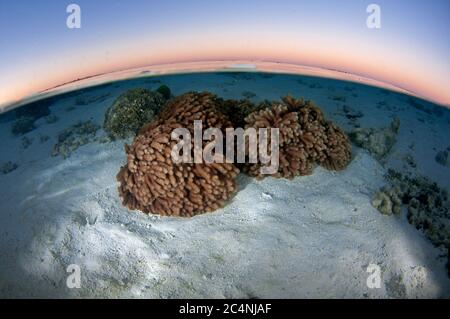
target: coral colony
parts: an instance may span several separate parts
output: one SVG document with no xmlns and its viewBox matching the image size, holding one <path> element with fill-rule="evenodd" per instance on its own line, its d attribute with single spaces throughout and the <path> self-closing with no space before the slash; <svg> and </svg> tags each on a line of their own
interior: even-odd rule
<svg viewBox="0 0 450 319">
<path fill-rule="evenodd" d="M 221 130 L 217 128 L 210 128 L 203 130 L 201 121 L 194 119 L 194 136 L 192 145 L 192 137 L 189 130 L 185 128 L 177 128 L 172 131 L 171 138 L 179 140 L 172 150 L 171 156 L 174 163 L 223 163 L 254 163 L 271 164 L 268 166 L 261 166 L 260 171 L 261 175 L 270 174 L 274 174 L 278 171 L 279 149 L 279 128 L 259 128 L 257 132 L 253 127 L 248 127 L 245 131 L 241 128 L 225 128 L 225 143 L 226 155 L 224 155 L 224 138 Z M 202 142 L 211 140 L 213 136 L 215 138 L 202 149 Z M 270 140 L 270 155 L 268 150 Z M 248 152 L 248 161 L 246 161 L 246 155 Z M 235 139 L 238 140 L 235 146 Z"/>
<path fill-rule="evenodd" d="M 131 145 L 125 145 L 127 156 L 127 163 L 120 169 L 117 178 L 120 183 L 119 192 L 125 206 L 147 213 L 178 216 L 191 216 L 213 211 L 225 205 L 237 191 L 236 178 L 241 170 L 251 176 L 261 179 L 267 176 L 292 179 L 297 176 L 312 174 L 315 165 L 320 165 L 330 170 L 343 170 L 351 159 L 351 145 L 345 133 L 330 121 L 326 121 L 320 109 L 311 102 L 287 96 L 280 102 L 264 102 L 257 106 L 246 100 L 223 100 L 210 93 L 189 92 L 168 101 L 158 114 L 149 122 L 142 126 Z M 139 108 L 126 112 L 128 117 L 141 112 Z M 115 115 L 108 112 L 106 122 Z M 119 132 L 128 130 L 128 128 L 119 127 Z M 123 114 L 118 106 L 117 114 Z M 238 125 L 245 124 L 245 130 Z M 239 117 L 229 116 L 238 113 Z M 227 152 L 224 156 L 224 144 Z"/>
<path fill-rule="evenodd" d="M 193 133 L 193 120 L 201 120 L 205 129 L 212 127 L 222 129 L 233 126 L 223 113 L 218 112 L 214 96 L 208 93 L 188 93 L 172 100 L 165 106 L 157 118 L 147 124 L 142 128 L 131 146 L 125 146 L 128 157 L 127 164 L 122 167 L 117 177 L 120 182 L 119 192 L 123 199 L 123 204 L 132 209 L 137 209 L 147 213 L 153 213 L 163 215 L 192 216 L 199 213 L 210 212 L 222 206 L 236 192 L 236 183 L 235 179 L 240 170 L 234 165 L 227 163 L 198 164 L 186 163 L 175 164 L 172 160 L 171 153 L 177 142 L 170 139 L 172 131 L 177 128 L 187 128 Z"/>
<path fill-rule="evenodd" d="M 104 123 L 104 129 L 112 139 L 119 139 L 134 136 L 145 123 L 149 122 L 162 107 L 166 101 L 166 98 L 161 93 L 139 88 L 127 91 L 117 98 L 113 105 L 107 110 Z M 170 90 L 168 94 L 170 95 Z"/>
</svg>

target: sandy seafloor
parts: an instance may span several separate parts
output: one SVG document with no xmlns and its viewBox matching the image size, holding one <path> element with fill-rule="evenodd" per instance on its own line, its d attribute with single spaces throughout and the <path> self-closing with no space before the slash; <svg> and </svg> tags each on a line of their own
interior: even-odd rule
<svg viewBox="0 0 450 319">
<path fill-rule="evenodd" d="M 0 177 L 0 297 L 43 297 L 232 298 L 433 298 L 450 296 L 450 282 L 442 253 L 406 220 L 406 216 L 384 216 L 371 206 L 372 195 L 385 184 L 384 175 L 388 166 L 430 177 L 445 189 L 450 190 L 450 167 L 435 162 L 436 153 L 450 146 L 450 111 L 425 112 L 409 105 L 407 96 L 371 87 L 338 81 L 285 75 L 237 74 L 217 74 L 213 73 L 157 77 L 118 82 L 88 91 L 87 95 L 111 94 L 102 102 L 76 106 L 74 97 L 63 98 L 50 107 L 59 120 L 50 124 L 41 119 L 36 122 L 37 128 L 25 135 L 34 141 L 27 149 L 22 148 L 21 137 L 12 136 L 10 120 L 4 118 L 0 123 L 0 162 L 12 161 L 18 164 L 17 169 Z M 362 127 L 386 127 L 396 115 L 402 121 L 396 144 L 383 165 L 363 149 L 353 146 L 354 159 L 345 171 L 331 172 L 318 167 L 312 176 L 296 178 L 292 181 L 268 178 L 260 182 L 241 175 L 239 179 L 240 190 L 226 207 L 210 214 L 199 215 L 191 219 L 151 216 L 122 207 L 117 190 L 116 174 L 125 161 L 124 140 L 107 143 L 92 142 L 79 148 L 67 159 L 49 156 L 59 132 L 77 122 L 90 119 L 102 126 L 105 111 L 119 94 L 130 88 L 141 87 L 155 89 L 162 83 L 167 84 L 175 95 L 191 90 L 207 90 L 226 98 L 242 98 L 245 91 L 256 93 L 252 101 L 275 100 L 288 93 L 314 100 L 324 111 L 327 117 L 349 131 L 351 127 L 342 110 L 344 103 L 365 114 L 359 121 Z M 70 289 L 66 286 L 67 268 L 72 263 L 81 267 L 81 289 Z M 366 283 L 369 263 L 381 266 L 381 288 L 370 289 Z M 417 163 L 416 169 L 408 166 L 403 159 L 409 153 Z M 39 137 L 43 133 L 51 138 L 40 144 Z M 346 102 L 333 100 L 332 96 L 345 96 Z M 408 147 L 414 141 L 415 149 Z"/>
</svg>

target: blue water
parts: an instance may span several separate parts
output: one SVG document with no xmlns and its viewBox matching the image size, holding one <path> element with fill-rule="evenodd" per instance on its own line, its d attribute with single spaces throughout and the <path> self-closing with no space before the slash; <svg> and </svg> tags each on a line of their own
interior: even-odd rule
<svg viewBox="0 0 450 319">
<path fill-rule="evenodd" d="M 76 254 L 64 245 L 74 239 L 69 237 L 62 239 L 56 235 L 68 225 L 59 221 L 58 216 L 74 215 L 74 222 L 78 223 L 78 208 L 74 208 L 74 198 L 80 201 L 80 206 L 88 197 L 90 205 L 102 205 L 116 223 L 116 214 L 121 214 L 120 200 L 116 191 L 115 175 L 126 160 L 123 144 L 133 142 L 129 139 L 111 142 L 103 139 L 106 135 L 102 128 L 106 111 L 119 95 L 133 88 L 157 89 L 162 84 L 167 85 L 175 96 L 190 91 L 209 91 L 225 99 L 240 99 L 247 98 L 256 103 L 266 100 L 278 100 L 287 94 L 312 100 L 324 111 L 326 118 L 336 123 L 349 133 L 358 128 L 369 128 L 382 129 L 389 126 L 396 117 L 401 121 L 394 148 L 378 164 L 386 170 L 391 168 L 404 173 L 427 177 L 444 189 L 450 191 L 450 160 L 444 160 L 450 149 L 450 110 L 424 100 L 379 88 L 345 81 L 305 76 L 262 73 L 228 73 L 202 73 L 156 76 L 119 81 L 62 94 L 9 111 L 0 115 L 0 259 L 0 281 L 9 281 L 0 290 L 0 295 L 19 295 L 24 283 L 9 276 L 16 271 L 27 279 L 40 281 L 23 270 L 23 264 L 31 260 L 38 262 L 47 258 L 46 253 L 34 249 L 35 238 L 44 236 L 51 246 L 51 241 L 63 241 L 62 248 L 56 254 L 56 260 Z M 98 129 L 89 136 L 89 140 L 70 152 L 66 158 L 55 153 L 55 147 L 67 130 L 80 122 L 95 125 Z M 17 120 L 24 116 L 34 118 L 28 131 L 23 134 L 14 134 L 13 127 Z M 36 288 L 36 296 L 52 296 L 51 288 Z M 83 227 L 97 227 L 94 218 L 80 221 Z M 361 193 L 368 197 L 367 208 L 372 194 L 364 191 L 364 177 L 361 181 Z M 106 189 L 112 197 L 97 203 Z M 62 279 L 56 275 L 50 279 L 59 284 Z M 96 192 L 100 194 L 94 200 L 88 196 Z M 95 166 L 89 159 L 96 158 Z M 375 173 L 367 171 L 367 177 Z M 123 214 L 129 213 L 123 208 Z M 23 293 L 28 296 L 33 293 Z"/>
</svg>

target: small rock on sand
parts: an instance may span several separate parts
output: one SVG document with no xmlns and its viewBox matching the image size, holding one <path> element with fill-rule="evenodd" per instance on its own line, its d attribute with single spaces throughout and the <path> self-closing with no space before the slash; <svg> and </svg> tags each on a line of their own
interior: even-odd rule
<svg viewBox="0 0 450 319">
<path fill-rule="evenodd" d="M 448 152 L 449 151 L 445 150 L 437 153 L 435 157 L 435 161 L 439 164 L 443 166 L 447 166 L 448 164 Z"/>
</svg>

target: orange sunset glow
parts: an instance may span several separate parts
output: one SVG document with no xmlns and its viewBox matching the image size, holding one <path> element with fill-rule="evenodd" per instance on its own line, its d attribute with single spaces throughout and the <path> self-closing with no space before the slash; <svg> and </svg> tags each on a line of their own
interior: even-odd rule
<svg viewBox="0 0 450 319">
<path fill-rule="evenodd" d="M 254 23 L 245 25 L 244 21 L 227 24 L 227 20 L 235 22 L 236 18 L 229 17 L 207 27 L 198 22 L 178 28 L 167 21 L 162 21 L 158 33 L 149 26 L 128 26 L 122 30 L 117 25 L 96 34 L 90 24 L 79 31 L 67 32 L 66 37 L 69 45 L 52 43 L 53 50 L 34 55 L 30 52 L 24 52 L 18 64 L 8 63 L 0 79 L 0 105 L 4 106 L 61 84 L 96 75 L 141 67 L 188 62 L 227 60 L 232 61 L 236 60 L 280 62 L 295 65 L 336 70 L 367 78 L 394 86 L 419 96 L 444 105 L 450 104 L 450 66 L 447 60 L 433 59 L 434 48 L 429 46 L 420 46 L 406 38 L 398 38 L 394 22 L 388 20 L 385 26 L 379 30 L 370 30 L 365 27 L 362 13 L 362 21 L 350 20 L 339 27 L 330 22 L 311 20 L 307 26 L 293 19 L 287 19 L 281 23 L 266 25 L 263 19 L 256 19 Z M 73 37 L 82 44 L 72 46 Z M 86 32 L 81 38 L 76 32 Z M 117 36 L 112 32 L 118 30 Z M 439 55 L 443 55 L 440 47 Z"/>
</svg>

